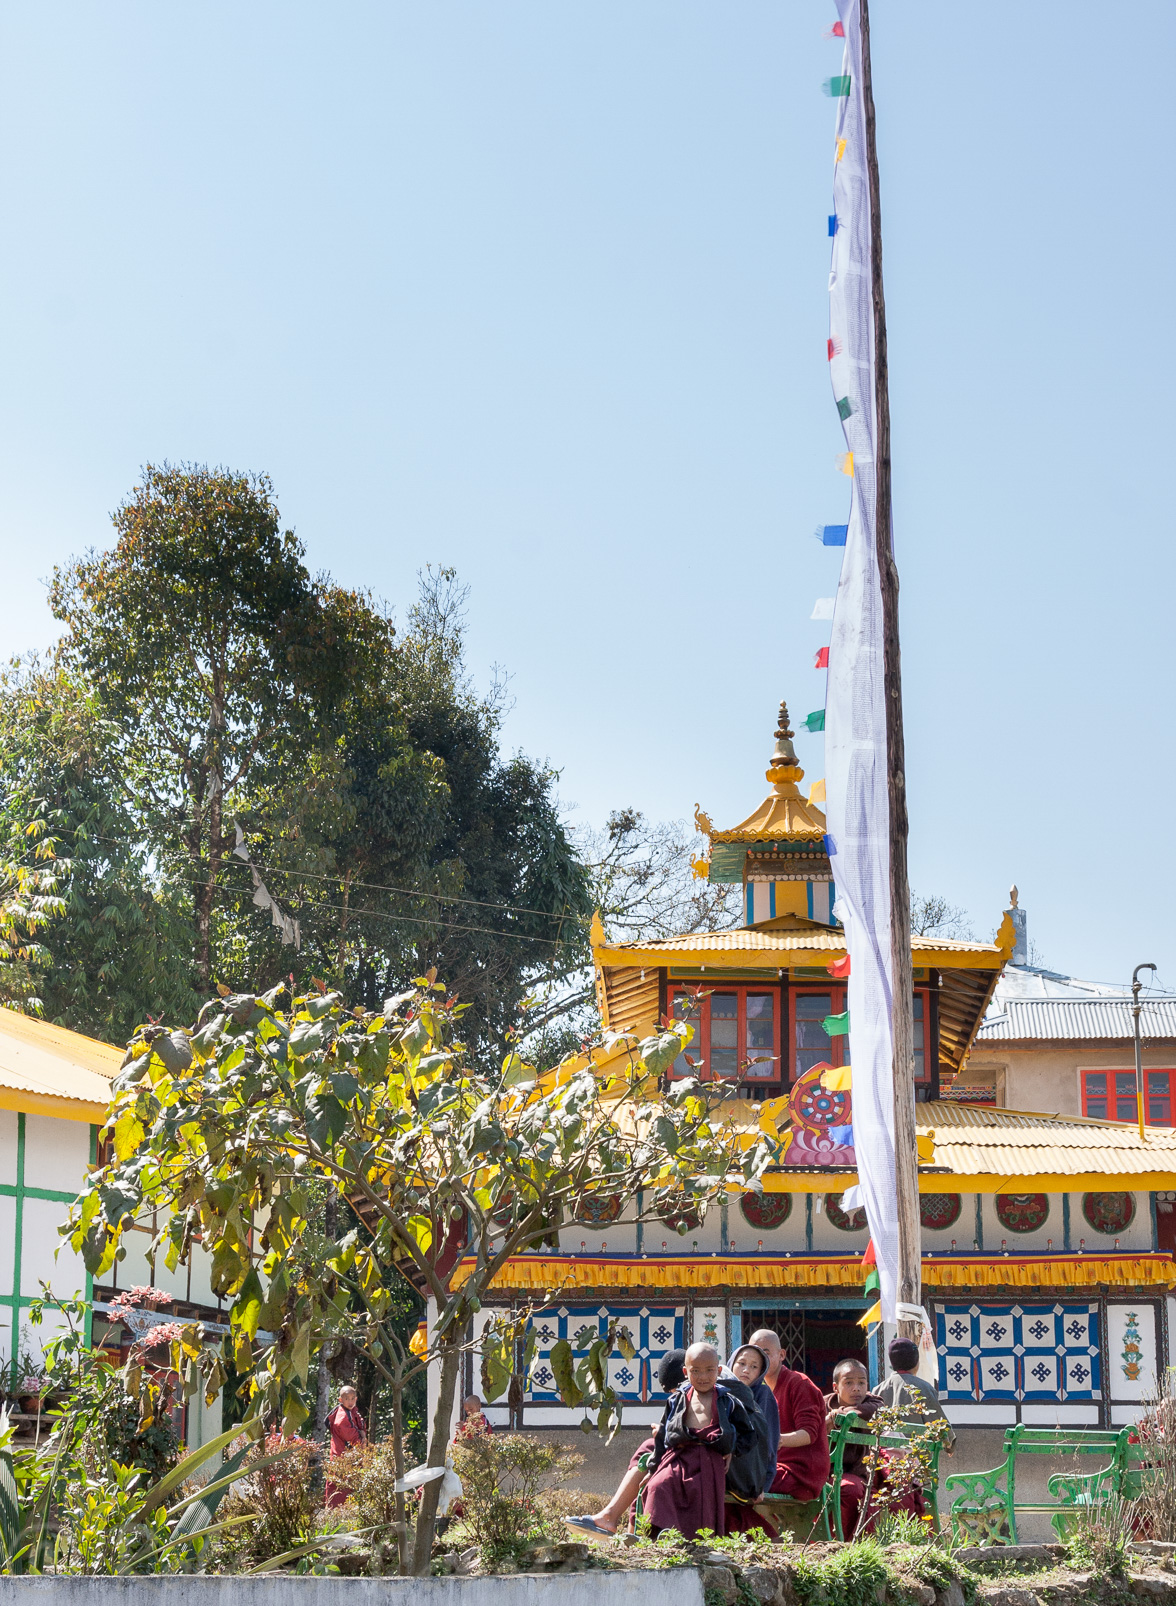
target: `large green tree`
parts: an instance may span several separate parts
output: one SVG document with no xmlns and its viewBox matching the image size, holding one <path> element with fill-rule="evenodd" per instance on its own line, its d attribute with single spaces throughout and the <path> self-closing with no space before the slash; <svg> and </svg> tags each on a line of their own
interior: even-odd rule
<svg viewBox="0 0 1176 1606">
<path fill-rule="evenodd" d="M 50 846 L 54 855 L 45 864 L 57 892 L 38 935 L 38 981 L 42 1013 L 49 1019 L 107 1040 L 125 1041 L 146 1015 L 187 1015 L 195 1006 L 188 946 L 187 888 L 168 883 L 152 865 L 133 797 L 124 786 L 117 731 L 102 714 L 93 691 L 57 661 L 12 665 L 0 678 L 0 812 L 30 835 L 29 848 Z"/>
<path fill-rule="evenodd" d="M 500 749 L 501 700 L 476 693 L 462 664 L 464 590 L 450 570 L 428 570 L 402 632 L 375 598 L 310 575 L 301 543 L 283 524 L 266 477 L 186 465 L 151 467 L 113 516 L 117 541 L 56 573 L 50 599 L 66 630 L 45 681 L 55 683 L 52 715 L 39 715 L 38 738 L 62 749 L 43 767 L 57 792 L 67 783 L 87 841 L 106 840 L 109 863 L 88 849 L 89 890 L 78 885 L 71 922 L 45 937 L 57 1014 L 73 1025 L 122 1033 L 149 1014 L 180 1014 L 180 997 L 128 952 L 121 977 L 112 975 L 102 943 L 120 926 L 149 944 L 166 914 L 170 962 L 179 957 L 182 985 L 205 993 L 215 981 L 262 990 L 291 975 L 300 986 L 319 976 L 373 1007 L 433 963 L 444 969 L 471 1010 L 466 1031 L 474 1051 L 500 1055 L 524 999 L 547 978 L 582 960 L 590 899 L 586 875 L 558 815 L 551 769 Z M 97 890 L 120 879 L 135 889 L 130 906 L 114 897 L 98 921 Z M 69 717 L 68 694 L 76 697 L 84 760 Z M 78 977 L 71 990 L 59 976 L 66 959 Z"/>
</svg>

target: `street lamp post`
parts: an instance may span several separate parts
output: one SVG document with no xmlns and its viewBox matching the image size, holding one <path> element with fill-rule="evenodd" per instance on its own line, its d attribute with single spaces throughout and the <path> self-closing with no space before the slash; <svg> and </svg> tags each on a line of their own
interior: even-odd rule
<svg viewBox="0 0 1176 1606">
<path fill-rule="evenodd" d="M 1142 984 L 1139 978 L 1141 970 L 1149 970 L 1155 972 L 1157 968 L 1155 964 L 1143 963 L 1134 968 L 1132 982 L 1133 1008 L 1132 1007 L 1134 1042 L 1138 1121 L 1141 1141 L 1146 1141 L 1144 1127 L 1144 1091 L 1140 1026 L 1141 1005 L 1140 996 Z"/>
</svg>

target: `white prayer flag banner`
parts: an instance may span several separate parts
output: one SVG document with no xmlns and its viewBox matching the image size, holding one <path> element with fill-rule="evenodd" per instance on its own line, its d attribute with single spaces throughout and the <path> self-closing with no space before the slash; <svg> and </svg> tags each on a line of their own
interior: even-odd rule
<svg viewBox="0 0 1176 1606">
<path fill-rule="evenodd" d="M 850 1060 L 853 1066 L 853 1129 L 860 1188 L 875 1249 L 883 1320 L 895 1322 L 898 1270 L 893 1077 L 891 919 L 882 600 L 875 542 L 876 446 L 875 358 L 871 263 L 871 211 L 867 173 L 859 0 L 836 0 L 846 39 L 841 76 L 829 84 L 838 106 L 834 168 L 834 226 L 830 280 L 830 374 L 852 468 L 851 509 L 831 631 L 825 726 L 827 817 L 838 906 L 852 963 L 848 986 Z"/>
<path fill-rule="evenodd" d="M 816 598 L 811 616 L 811 620 L 830 620 L 834 618 L 835 598 Z"/>
</svg>

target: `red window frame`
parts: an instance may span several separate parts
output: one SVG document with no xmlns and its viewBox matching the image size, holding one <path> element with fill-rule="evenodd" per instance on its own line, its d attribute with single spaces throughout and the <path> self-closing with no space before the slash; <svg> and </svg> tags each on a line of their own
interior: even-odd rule
<svg viewBox="0 0 1176 1606">
<path fill-rule="evenodd" d="M 673 985 L 668 989 L 667 1008 L 672 1018 L 679 1017 L 679 1000 L 686 1000 L 698 1009 L 700 1017 L 693 1042 L 675 1062 L 671 1073 L 675 1078 L 698 1076 L 703 1080 L 742 1080 L 746 1085 L 759 1086 L 778 1084 L 781 1078 L 782 989 L 774 983 L 747 983 L 727 984 L 717 982 L 713 985 L 701 984 L 701 997 L 698 988 Z M 713 997 L 737 997 L 736 1053 L 740 1055 L 740 1070 L 714 1073 L 711 1068 L 711 1018 Z M 749 1055 L 760 1051 L 749 1049 L 747 1037 L 747 999 L 749 995 L 772 997 L 772 1044 L 770 1060 L 761 1060 L 758 1064 L 748 1063 Z"/>
<path fill-rule="evenodd" d="M 1083 1069 L 1081 1073 L 1082 1114 L 1090 1118 L 1111 1120 L 1134 1125 L 1138 1119 L 1134 1069 L 1119 1068 Z M 1145 1098 L 1145 1126 L 1172 1126 L 1174 1070 L 1144 1068 Z"/>
<path fill-rule="evenodd" d="M 787 1070 L 789 1086 L 799 1078 L 796 1066 L 796 1027 L 798 1019 L 794 1001 L 803 995 L 831 998 L 830 1014 L 844 1013 L 848 1007 L 847 992 L 843 987 L 833 985 L 823 986 L 816 982 L 788 988 L 788 1059 Z M 916 1058 L 915 1086 L 929 1086 L 932 1079 L 932 1044 L 930 1040 L 932 1017 L 930 995 L 926 989 L 916 987 L 913 992 L 914 999 L 921 1002 L 921 1010 L 914 1021 L 916 1048 L 922 1059 L 921 1069 Z M 827 1040 L 821 1056 L 823 1061 L 835 1067 L 843 1066 L 849 1040 L 847 1036 L 838 1036 Z M 919 1045 L 919 1026 L 922 1030 L 921 1049 Z"/>
</svg>

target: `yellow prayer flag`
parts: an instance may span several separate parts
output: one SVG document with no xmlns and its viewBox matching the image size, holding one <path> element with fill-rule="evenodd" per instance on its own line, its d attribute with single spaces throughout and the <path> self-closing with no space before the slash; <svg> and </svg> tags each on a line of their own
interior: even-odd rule
<svg viewBox="0 0 1176 1606">
<path fill-rule="evenodd" d="M 810 788 L 808 801 L 811 803 L 824 803 L 826 800 L 826 780 L 823 778 L 813 782 Z"/>
<path fill-rule="evenodd" d="M 822 1073 L 820 1080 L 823 1088 L 828 1091 L 835 1092 L 847 1092 L 851 1090 L 852 1082 L 851 1067 L 847 1065 L 839 1068 L 832 1068 Z"/>
<path fill-rule="evenodd" d="M 839 163 L 845 153 L 847 142 L 845 138 L 841 138 L 837 141 L 835 161 Z"/>
<path fill-rule="evenodd" d="M 838 466 L 843 474 L 851 478 L 854 472 L 853 463 L 853 452 L 847 452 L 839 456 L 837 460 Z"/>
<path fill-rule="evenodd" d="M 866 1328 L 881 1320 L 881 1302 L 879 1299 L 859 1320 L 858 1324 Z"/>
</svg>

